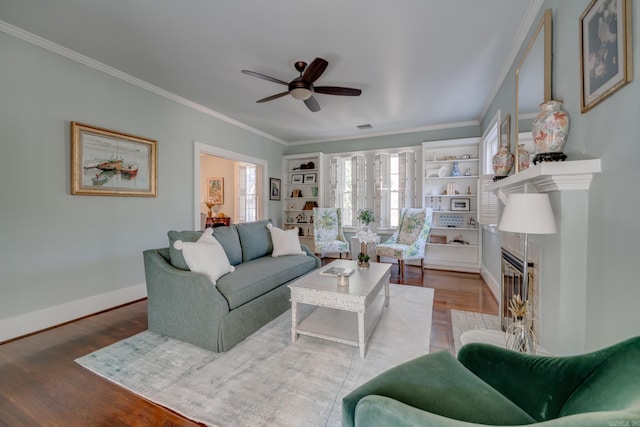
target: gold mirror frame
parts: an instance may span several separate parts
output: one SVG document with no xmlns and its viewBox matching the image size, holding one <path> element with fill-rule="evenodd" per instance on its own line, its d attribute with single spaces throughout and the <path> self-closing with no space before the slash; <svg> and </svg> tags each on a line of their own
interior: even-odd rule
<svg viewBox="0 0 640 427">
<path fill-rule="evenodd" d="M 513 126 L 515 134 L 515 157 L 518 158 L 519 131 L 520 110 L 519 87 L 519 78 L 526 59 L 539 61 L 540 58 L 527 57 L 538 40 L 542 36 L 543 48 L 542 56 L 543 66 L 543 95 L 542 102 L 546 102 L 552 100 L 552 9 L 547 9 L 537 26 L 535 31 L 520 60 L 517 65 L 515 73 L 515 109 Z M 515 160 L 515 173 L 519 172 L 519 162 Z"/>
</svg>

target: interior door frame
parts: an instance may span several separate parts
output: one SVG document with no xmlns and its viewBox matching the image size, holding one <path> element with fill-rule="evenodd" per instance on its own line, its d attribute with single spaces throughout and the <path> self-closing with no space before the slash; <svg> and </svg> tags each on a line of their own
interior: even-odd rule
<svg viewBox="0 0 640 427">
<path fill-rule="evenodd" d="M 257 216 L 258 220 L 266 219 L 266 214 L 268 210 L 268 160 L 261 159 L 234 152 L 210 145 L 194 141 L 194 148 L 193 152 L 194 158 L 194 182 L 193 203 L 194 209 L 193 222 L 195 231 L 201 228 L 200 208 L 201 180 L 200 156 L 203 154 L 210 155 L 230 160 L 236 162 L 241 162 L 254 164 L 262 170 L 261 178 L 262 182 L 257 202 L 258 209 Z"/>
</svg>

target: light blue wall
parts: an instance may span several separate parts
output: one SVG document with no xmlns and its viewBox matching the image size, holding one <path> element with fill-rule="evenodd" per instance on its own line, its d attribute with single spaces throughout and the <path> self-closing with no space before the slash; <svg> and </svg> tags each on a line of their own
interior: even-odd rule
<svg viewBox="0 0 640 427">
<path fill-rule="evenodd" d="M 269 176 L 281 176 L 281 158 L 284 146 L 80 64 L 0 32 L 0 262 L 0 321 L 46 308 L 144 283 L 142 253 L 144 249 L 167 246 L 166 232 L 171 229 L 193 229 L 194 191 L 193 140 L 269 161 Z M 78 196 L 70 195 L 70 121 L 76 121 L 158 140 L 158 198 Z M 269 202 L 269 216 L 280 218 L 280 205 L 276 202 Z"/>
<path fill-rule="evenodd" d="M 572 224 L 557 235 L 546 237 L 536 236 L 533 240 L 545 247 L 543 285 L 549 287 L 542 303 L 545 307 L 544 312 L 552 312 L 555 331 L 550 341 L 564 352 L 577 352 L 601 347 L 631 336 L 640 335 L 640 312 L 637 308 L 640 297 L 637 269 L 638 255 L 640 198 L 637 186 L 640 125 L 637 114 L 640 110 L 640 90 L 638 68 L 640 49 L 638 30 L 640 23 L 640 7 L 633 1 L 633 54 L 636 64 L 632 82 L 591 110 L 583 114 L 580 110 L 580 79 L 579 18 L 589 4 L 590 0 L 575 0 L 569 1 L 545 0 L 539 16 L 548 8 L 553 9 L 553 97 L 562 100 L 571 120 L 569 137 L 565 150 L 570 159 L 602 158 L 602 173 L 595 176 L 586 200 L 580 195 L 552 195 L 552 202 L 568 199 L 562 203 L 571 207 L 555 213 L 556 217 Z M 497 109 L 513 115 L 515 94 L 512 68 L 481 125 L 485 129 Z M 564 266 L 557 263 L 558 258 L 573 262 L 574 255 L 585 256 L 584 271 L 570 271 Z M 557 287 L 559 282 L 572 275 L 585 276 L 581 289 L 563 289 Z M 577 223 L 587 230 L 586 245 L 576 245 L 583 240 L 580 236 L 570 236 Z M 486 244 L 483 249 L 485 256 L 499 256 L 499 247 Z M 568 331 L 575 331 L 575 339 L 565 337 L 568 342 L 557 342 Z"/>
</svg>

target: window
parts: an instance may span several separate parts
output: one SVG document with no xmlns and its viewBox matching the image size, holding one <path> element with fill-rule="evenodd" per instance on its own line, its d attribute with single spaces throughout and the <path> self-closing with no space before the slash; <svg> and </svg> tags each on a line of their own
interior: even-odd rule
<svg viewBox="0 0 640 427">
<path fill-rule="evenodd" d="M 498 205 L 497 196 L 492 192 L 487 190 L 487 186 L 492 183 L 493 175 L 492 159 L 497 152 L 501 140 L 500 129 L 500 110 L 498 112 L 486 130 L 482 138 L 482 157 L 483 163 L 481 166 L 482 173 L 479 179 L 479 223 L 485 225 L 497 225 L 498 221 Z"/>
<path fill-rule="evenodd" d="M 257 170 L 256 166 L 250 164 L 236 163 L 237 179 L 237 222 L 249 222 L 257 220 Z"/>
<path fill-rule="evenodd" d="M 374 226 L 378 228 L 394 228 L 398 226 L 401 208 L 416 206 L 418 198 L 416 183 L 420 175 L 417 170 L 417 149 L 411 148 L 392 151 L 371 151 L 355 154 L 343 154 L 332 157 L 330 161 L 331 167 L 329 183 L 330 189 L 329 206 L 341 207 L 343 227 L 358 227 L 357 214 L 359 209 L 370 208 L 374 210 L 375 221 Z"/>
</svg>

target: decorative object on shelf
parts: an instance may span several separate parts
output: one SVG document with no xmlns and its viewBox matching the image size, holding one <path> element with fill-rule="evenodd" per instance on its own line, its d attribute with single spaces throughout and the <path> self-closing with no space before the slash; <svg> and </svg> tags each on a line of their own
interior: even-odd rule
<svg viewBox="0 0 640 427">
<path fill-rule="evenodd" d="M 307 201 L 304 206 L 303 209 L 304 210 L 313 210 L 313 208 L 318 207 L 317 202 L 313 201 Z"/>
<path fill-rule="evenodd" d="M 518 171 L 522 171 L 529 168 L 530 166 L 530 154 L 525 148 L 524 144 L 518 144 Z"/>
<path fill-rule="evenodd" d="M 462 154 L 464 155 L 460 156 L 460 159 L 464 160 L 468 160 L 471 159 L 471 155 L 469 154 Z"/>
<path fill-rule="evenodd" d="M 476 219 L 474 217 L 470 217 L 467 223 L 468 228 L 477 228 L 478 224 Z"/>
<path fill-rule="evenodd" d="M 507 177 L 513 165 L 514 161 L 514 157 L 513 155 L 506 146 L 501 146 L 493 157 L 492 164 L 495 176 L 493 177 L 494 182 L 501 179 Z"/>
<path fill-rule="evenodd" d="M 529 291 L 528 287 L 529 275 L 527 270 L 528 264 L 528 234 L 552 234 L 556 232 L 555 222 L 549 198 L 546 193 L 514 193 L 509 195 L 498 228 L 502 231 L 524 234 L 523 269 L 522 292 L 525 297 L 525 309 L 527 308 Z M 514 337 L 518 334 L 518 340 L 516 344 L 520 346 L 523 342 L 520 338 L 525 338 L 525 348 L 529 348 L 526 339 L 528 339 L 527 333 L 522 328 L 531 329 L 530 325 L 525 324 L 513 327 L 518 330 L 511 333 Z M 521 309 L 520 305 L 514 305 L 517 310 Z M 507 340 L 511 339 L 508 332 Z M 518 294 L 519 299 L 523 298 Z"/>
<path fill-rule="evenodd" d="M 315 169 L 315 165 L 314 162 L 310 161 L 310 162 L 303 164 L 299 167 L 299 169 L 304 170 Z M 296 169 L 295 167 L 294 170 Z"/>
<path fill-rule="evenodd" d="M 462 245 L 467 244 L 465 245 L 471 244 L 467 241 L 463 240 L 463 239 L 462 235 L 456 235 L 458 236 L 454 236 L 454 237 L 450 243 L 451 244 L 460 244 Z"/>
<path fill-rule="evenodd" d="M 537 116 L 533 123 L 532 133 L 536 150 L 536 154 L 533 160 L 534 165 L 539 162 L 560 161 L 564 161 L 567 157 L 562 151 L 568 135 L 569 127 L 569 118 L 567 113 L 561 109 L 562 101 L 552 100 L 540 104 L 541 111 Z"/>
<path fill-rule="evenodd" d="M 473 194 L 471 192 L 471 188 L 472 187 L 468 186 L 467 193 L 465 194 L 469 195 Z"/>
<path fill-rule="evenodd" d="M 317 197 L 318 195 L 318 187 L 313 187 L 311 188 L 312 194 L 313 197 Z"/>
<path fill-rule="evenodd" d="M 460 169 L 458 167 L 458 162 L 453 162 L 452 171 L 451 169 L 450 176 L 455 177 L 457 177 L 461 175 Z"/>
<path fill-rule="evenodd" d="M 302 190 L 298 189 L 293 189 L 291 195 L 291 197 L 299 198 L 304 196 L 303 195 Z"/>
<path fill-rule="evenodd" d="M 632 63 L 632 31 L 631 27 L 632 13 L 631 0 L 616 0 L 611 2 L 602 0 L 592 0 L 580 18 L 581 96 L 581 113 L 586 112 L 631 81 L 633 76 Z"/>
<path fill-rule="evenodd" d="M 291 176 L 291 183 L 296 183 L 300 184 L 303 183 L 304 174 L 294 174 L 292 175 Z"/>
<path fill-rule="evenodd" d="M 448 167 L 443 165 L 443 166 L 440 167 L 438 171 L 438 176 L 441 177 L 446 177 L 448 174 Z"/>
<path fill-rule="evenodd" d="M 307 218 L 305 213 L 303 211 L 296 216 L 296 222 L 299 223 L 307 223 Z"/>
<path fill-rule="evenodd" d="M 464 174 L 462 175 L 466 176 L 470 176 L 472 175 L 472 171 L 471 168 L 466 168 Z"/>
<path fill-rule="evenodd" d="M 287 217 L 287 220 L 286 218 L 287 223 L 293 223 L 294 221 L 295 220 L 291 217 Z"/>
<path fill-rule="evenodd" d="M 510 350 L 525 353 L 536 354 L 537 348 L 537 339 L 533 331 L 531 319 L 528 319 L 528 306 L 529 304 L 527 300 L 522 300 L 520 295 L 514 295 L 510 301 L 508 308 L 515 320 L 507 327 L 506 334 L 506 348 Z"/>
<path fill-rule="evenodd" d="M 445 235 L 430 235 L 430 243 L 435 244 L 447 244 L 447 236 Z"/>
<path fill-rule="evenodd" d="M 156 165 L 156 141 L 75 122 L 71 122 L 71 195 L 95 195 L 156 197 L 157 170 Z"/>
<path fill-rule="evenodd" d="M 277 178 L 270 178 L 270 195 L 269 199 L 272 200 L 277 200 L 277 201 L 281 200 L 281 180 Z"/>
<path fill-rule="evenodd" d="M 440 214 L 439 217 L 438 223 L 440 227 L 450 227 L 452 228 L 462 226 L 464 220 L 464 216 L 460 214 Z"/>
<path fill-rule="evenodd" d="M 306 184 L 311 183 L 315 183 L 316 181 L 316 173 L 310 173 L 308 174 L 304 174 L 303 184 L 304 183 Z"/>
<path fill-rule="evenodd" d="M 445 195 L 452 195 L 459 194 L 459 193 L 455 188 L 455 184 L 454 182 L 450 182 L 446 184 L 448 185 L 447 186 L 445 191 Z"/>
<path fill-rule="evenodd" d="M 452 198 L 451 201 L 450 210 L 453 211 L 470 211 L 470 199 L 466 198 Z"/>
</svg>

